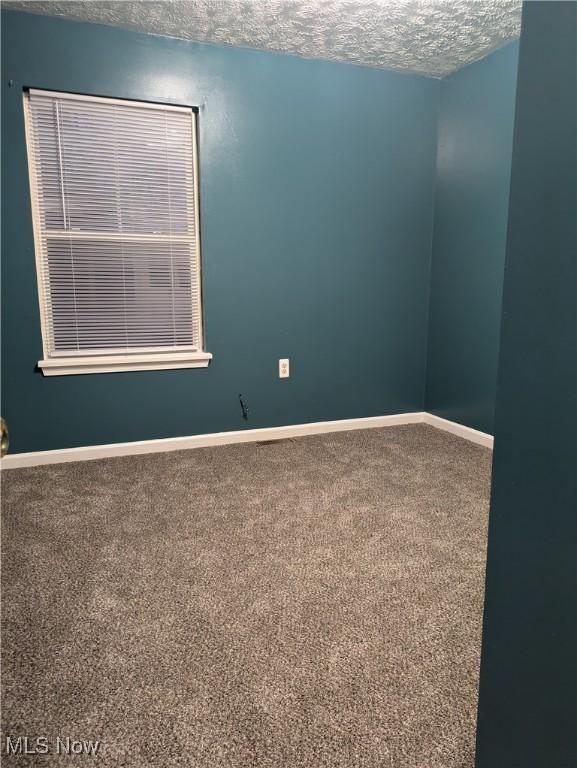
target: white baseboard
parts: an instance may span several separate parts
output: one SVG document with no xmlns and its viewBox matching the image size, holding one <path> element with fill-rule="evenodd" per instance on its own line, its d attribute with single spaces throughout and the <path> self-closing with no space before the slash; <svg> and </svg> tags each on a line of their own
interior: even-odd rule
<svg viewBox="0 0 577 768">
<path fill-rule="evenodd" d="M 427 424 L 488 448 L 493 449 L 494 437 L 491 435 L 443 418 L 434 415 L 426 412 L 425 411 L 423 421 Z"/>
<path fill-rule="evenodd" d="M 253 429 L 205 434 L 190 436 L 139 441 L 7 455 L 1 461 L 2 469 L 17 468 L 46 464 L 88 460 L 119 456 L 144 454 L 239 443 L 264 441 L 325 433 L 391 426 L 423 422 L 423 412 L 310 423 L 277 427 Z"/>
<path fill-rule="evenodd" d="M 255 429 L 121 443 L 6 455 L 1 461 L 1 469 L 8 469 L 28 467 L 39 465 L 90 460 L 120 456 L 146 454 L 238 443 L 265 441 L 317 434 L 420 423 L 426 423 L 487 447 L 492 447 L 492 436 L 423 412 L 413 412 L 402 414 L 310 423 L 267 428 Z"/>
</svg>

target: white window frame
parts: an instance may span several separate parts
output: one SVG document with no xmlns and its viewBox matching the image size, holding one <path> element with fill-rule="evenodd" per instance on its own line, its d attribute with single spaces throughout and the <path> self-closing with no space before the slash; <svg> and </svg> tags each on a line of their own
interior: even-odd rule
<svg viewBox="0 0 577 768">
<path fill-rule="evenodd" d="M 38 292 L 43 349 L 43 359 L 37 363 L 45 376 L 152 370 L 206 368 L 213 356 L 204 349 L 203 307 L 198 177 L 197 114 L 193 108 L 155 103 L 108 98 L 36 89 L 30 89 L 24 92 L 24 116 L 27 151 Z M 196 319 L 201 347 L 196 350 L 184 349 L 180 351 L 155 351 L 138 348 L 131 352 L 125 351 L 88 354 L 81 352 L 50 352 L 48 338 L 48 303 L 45 295 L 44 264 L 42 256 L 42 242 L 40 216 L 38 207 L 39 189 L 32 131 L 32 120 L 29 94 L 35 94 L 80 101 L 100 102 L 168 111 L 186 112 L 191 116 L 194 198 L 194 219 L 197 247 L 195 266 L 197 271 L 198 299 L 199 312 Z M 132 240 L 149 240 L 150 236 L 128 235 L 123 236 Z"/>
</svg>

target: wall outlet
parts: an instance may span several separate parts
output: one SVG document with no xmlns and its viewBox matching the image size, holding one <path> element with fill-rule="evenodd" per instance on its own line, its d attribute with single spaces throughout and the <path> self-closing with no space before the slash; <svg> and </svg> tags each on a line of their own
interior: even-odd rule
<svg viewBox="0 0 577 768">
<path fill-rule="evenodd" d="M 279 378 L 288 378 L 290 375 L 289 359 L 279 359 Z"/>
</svg>

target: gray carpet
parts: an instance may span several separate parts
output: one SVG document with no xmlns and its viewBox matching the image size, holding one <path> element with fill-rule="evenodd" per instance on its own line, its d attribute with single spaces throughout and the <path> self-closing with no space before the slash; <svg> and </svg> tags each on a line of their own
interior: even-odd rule
<svg viewBox="0 0 577 768">
<path fill-rule="evenodd" d="M 49 755 L 4 757 L 4 765 L 83 765 L 168 768 L 467 768 L 472 767 L 491 452 L 423 424 L 310 437 L 276 444 L 231 446 L 7 471 L 3 477 L 3 735 L 48 736 Z M 102 741 L 96 757 L 56 755 L 56 737 Z"/>
</svg>

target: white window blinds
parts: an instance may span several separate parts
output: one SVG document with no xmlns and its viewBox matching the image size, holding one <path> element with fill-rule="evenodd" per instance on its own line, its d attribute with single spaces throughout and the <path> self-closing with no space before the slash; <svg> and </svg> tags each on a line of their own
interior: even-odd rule
<svg viewBox="0 0 577 768">
<path fill-rule="evenodd" d="M 98 358 L 105 357 L 104 370 L 138 367 L 194 367 L 180 363 L 198 363 L 202 345 L 202 325 L 196 172 L 195 115 L 191 109 L 87 97 L 31 90 L 26 101 L 28 143 L 45 360 L 44 373 L 63 365 L 67 372 L 86 372 L 83 368 L 98 370 Z M 208 363 L 206 354 L 199 364 Z"/>
</svg>

